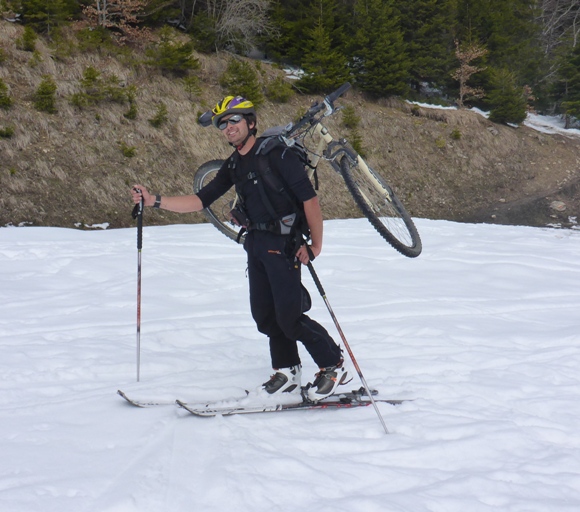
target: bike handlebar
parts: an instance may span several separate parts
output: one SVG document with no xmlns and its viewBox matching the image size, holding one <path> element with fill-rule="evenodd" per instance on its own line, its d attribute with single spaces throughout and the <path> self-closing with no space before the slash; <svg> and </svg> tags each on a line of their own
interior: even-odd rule
<svg viewBox="0 0 580 512">
<path fill-rule="evenodd" d="M 324 101 L 327 102 L 332 106 L 333 103 L 348 90 L 350 89 L 351 85 L 349 82 L 346 82 L 335 91 L 327 96 Z"/>
<path fill-rule="evenodd" d="M 350 83 L 346 82 L 335 91 L 325 97 L 324 101 L 321 103 L 315 103 L 301 119 L 297 123 L 290 127 L 285 136 L 287 136 L 297 131 L 312 120 L 317 113 L 326 108 L 327 112 L 323 115 L 327 116 L 330 115 L 335 111 L 334 102 L 347 91 L 351 87 Z"/>
</svg>

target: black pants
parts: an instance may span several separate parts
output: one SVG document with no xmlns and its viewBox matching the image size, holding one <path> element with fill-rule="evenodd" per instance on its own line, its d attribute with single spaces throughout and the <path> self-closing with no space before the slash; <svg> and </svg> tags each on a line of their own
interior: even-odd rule
<svg viewBox="0 0 580 512">
<path fill-rule="evenodd" d="M 269 337 L 272 368 L 286 368 L 300 363 L 297 345 L 297 340 L 301 341 L 317 365 L 322 368 L 335 365 L 341 360 L 341 351 L 325 328 L 304 314 L 303 303 L 303 291 L 301 283 L 301 264 L 294 265 L 285 254 L 285 247 L 288 237 L 273 234 L 265 231 L 250 231 L 246 237 L 245 246 L 248 257 L 248 270 L 251 312 L 259 331 Z"/>
</svg>

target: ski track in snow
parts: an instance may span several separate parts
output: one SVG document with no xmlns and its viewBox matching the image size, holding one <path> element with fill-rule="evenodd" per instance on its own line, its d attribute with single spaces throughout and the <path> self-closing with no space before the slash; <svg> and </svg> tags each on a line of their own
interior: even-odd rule
<svg viewBox="0 0 580 512">
<path fill-rule="evenodd" d="M 373 408 L 208 418 L 197 418 L 174 406 L 140 409 L 130 406 L 114 393 L 120 388 L 137 399 L 232 400 L 267 379 L 270 373 L 267 341 L 257 333 L 249 312 L 244 251 L 208 225 L 145 227 L 142 257 L 141 383 L 136 383 L 136 289 L 137 257 L 135 229 L 90 232 L 55 228 L 0 228 L 0 510 L 11 512 L 287 511 L 350 512 L 577 512 L 580 508 L 580 356 L 579 351 L 580 231 L 462 224 L 417 219 L 425 250 L 418 259 L 403 258 L 379 238 L 364 219 L 326 221 L 324 254 L 314 263 L 329 300 L 369 385 L 379 390 L 382 398 L 414 398 L 400 406 L 378 405 L 391 434 L 386 436 Z M 312 315 L 340 339 L 306 268 L 303 278 L 313 297 Z M 305 380 L 314 375 L 314 364 L 302 349 Z M 351 389 L 361 387 L 353 365 Z"/>
</svg>

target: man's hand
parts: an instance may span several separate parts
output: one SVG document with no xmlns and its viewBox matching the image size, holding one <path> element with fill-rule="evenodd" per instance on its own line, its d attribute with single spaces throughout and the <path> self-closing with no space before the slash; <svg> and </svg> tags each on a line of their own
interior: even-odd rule
<svg viewBox="0 0 580 512">
<path fill-rule="evenodd" d="M 135 204 L 138 204 L 143 197 L 143 202 L 144 206 L 153 206 L 155 202 L 155 196 L 150 194 L 144 186 L 140 185 L 134 185 L 131 191 L 132 199 Z"/>
<path fill-rule="evenodd" d="M 321 251 L 321 248 L 313 245 L 308 246 L 303 244 L 298 250 L 296 254 L 296 258 L 304 265 L 308 265 L 308 263 L 319 255 Z M 312 253 L 313 257 L 310 256 L 310 252 Z"/>
</svg>

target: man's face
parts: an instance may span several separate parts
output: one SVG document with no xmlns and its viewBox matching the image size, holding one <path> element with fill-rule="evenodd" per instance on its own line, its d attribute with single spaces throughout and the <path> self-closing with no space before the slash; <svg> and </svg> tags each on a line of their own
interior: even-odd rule
<svg viewBox="0 0 580 512">
<path fill-rule="evenodd" d="M 248 124 L 244 118 L 244 117 L 239 114 L 235 114 L 229 115 L 221 119 L 220 124 L 225 124 L 227 121 L 227 125 L 223 130 L 224 135 L 230 144 L 237 146 L 241 144 L 245 139 L 249 132 Z"/>
</svg>

